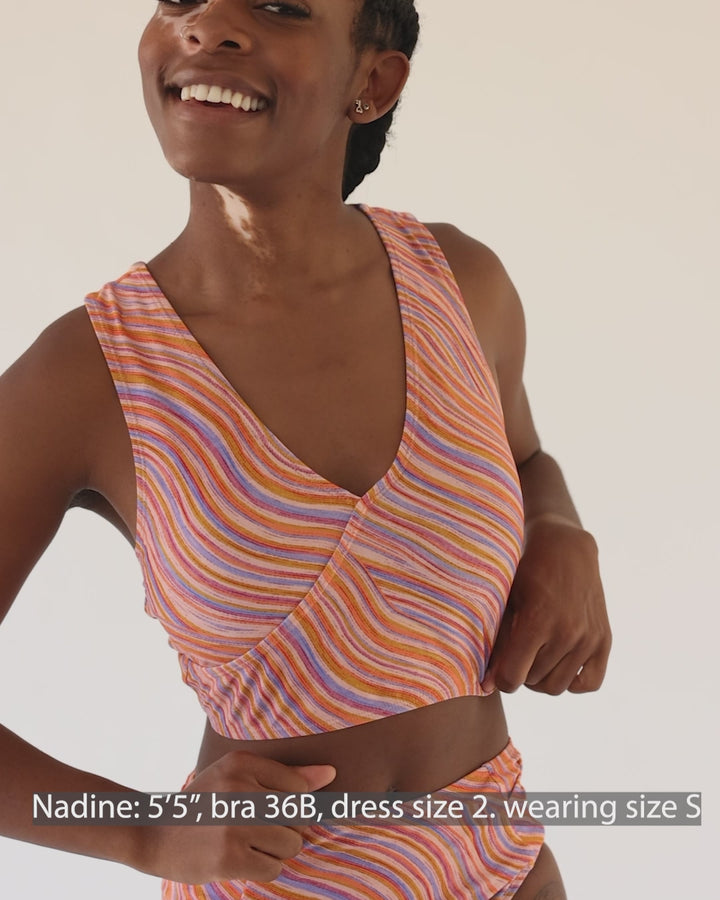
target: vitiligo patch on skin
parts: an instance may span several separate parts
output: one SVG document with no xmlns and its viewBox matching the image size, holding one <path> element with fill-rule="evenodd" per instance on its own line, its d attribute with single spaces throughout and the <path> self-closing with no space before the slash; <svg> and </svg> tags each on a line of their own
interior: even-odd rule
<svg viewBox="0 0 720 900">
<path fill-rule="evenodd" d="M 225 219 L 230 228 L 245 245 L 253 248 L 255 256 L 267 258 L 270 256 L 267 245 L 261 241 L 258 233 L 253 224 L 251 211 L 243 198 L 222 185 L 212 185 L 221 200 Z"/>
<path fill-rule="evenodd" d="M 242 198 L 222 185 L 212 185 L 223 205 L 225 219 L 232 231 L 246 243 L 254 243 L 255 236 L 252 224 L 252 217 L 248 206 Z"/>
<path fill-rule="evenodd" d="M 243 198 L 222 185 L 213 184 L 211 186 L 219 198 L 222 208 L 224 218 L 232 232 L 243 246 L 251 251 L 251 256 L 256 261 L 261 260 L 265 261 L 272 256 L 266 241 L 261 240 L 260 234 L 253 223 L 252 214 L 247 204 Z M 259 275 L 257 267 L 251 261 L 247 271 L 248 284 L 253 284 L 256 289 L 261 287 L 264 279 Z"/>
</svg>

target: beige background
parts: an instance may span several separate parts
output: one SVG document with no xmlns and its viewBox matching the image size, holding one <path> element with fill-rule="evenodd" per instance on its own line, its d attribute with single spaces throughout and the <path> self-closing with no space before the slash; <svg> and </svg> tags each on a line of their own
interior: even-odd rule
<svg viewBox="0 0 720 900">
<path fill-rule="evenodd" d="M 715 0 L 544 0 L 420 0 L 425 33 L 392 145 L 379 171 L 355 199 L 413 211 L 420 219 L 452 221 L 499 252 L 524 298 L 529 330 L 527 383 L 541 437 L 563 466 L 586 524 L 598 537 L 615 638 L 611 668 L 600 694 L 551 698 L 523 690 L 507 700 L 511 731 L 525 758 L 527 787 L 532 790 L 703 790 L 706 822 L 701 829 L 554 828 L 549 834 L 572 898 L 711 896 L 718 836 L 717 634 L 720 623 L 715 567 L 718 550 L 717 389 L 718 280 L 717 261 L 720 210 L 717 40 L 720 10 Z M 154 5 L 148 1 L 55 3 L 39 0 L 7 5 L 3 15 L 0 251 L 3 275 L 0 369 L 17 357 L 44 326 L 138 259 L 148 259 L 171 239 L 185 222 L 186 186 L 166 167 L 144 115 L 135 60 L 135 42 Z M 141 789 L 175 789 L 193 765 L 203 719 L 158 625 L 143 616 L 139 573 L 131 549 L 105 522 L 76 509 L 29 580 L 0 633 L 0 721 L 63 760 Z M 49 896 L 59 900 L 149 900 L 160 895 L 157 881 L 119 866 L 0 840 L 3 895 L 18 900 Z"/>
</svg>

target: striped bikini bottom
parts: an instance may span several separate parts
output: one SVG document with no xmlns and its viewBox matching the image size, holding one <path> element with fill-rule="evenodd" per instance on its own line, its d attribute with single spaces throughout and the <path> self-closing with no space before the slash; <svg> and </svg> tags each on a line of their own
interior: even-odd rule
<svg viewBox="0 0 720 900">
<path fill-rule="evenodd" d="M 209 883 L 201 886 L 162 881 L 162 900 L 491 900 L 507 900 L 512 897 L 533 866 L 544 840 L 544 826 L 531 820 L 503 825 L 467 824 L 314 824 L 306 831 L 302 852 L 284 863 L 281 875 L 271 882 L 234 881 Z M 500 754 L 441 790 L 445 792 L 513 792 L 521 797 L 521 756 L 510 740 Z"/>
</svg>

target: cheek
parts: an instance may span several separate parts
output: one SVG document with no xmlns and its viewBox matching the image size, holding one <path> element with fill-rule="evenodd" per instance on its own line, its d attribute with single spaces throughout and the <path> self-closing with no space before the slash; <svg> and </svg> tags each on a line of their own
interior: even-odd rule
<svg viewBox="0 0 720 900">
<path fill-rule="evenodd" d="M 287 103 L 286 111 L 293 112 L 309 121 L 324 122 L 329 119 L 336 120 L 344 114 L 347 105 L 348 87 L 348 72 L 346 63 L 329 55 L 322 57 L 315 53 L 302 54 L 294 53 L 292 69 L 288 68 L 286 62 L 278 98 Z"/>
<path fill-rule="evenodd" d="M 138 47 L 138 58 L 143 84 L 156 83 L 163 70 L 163 62 L 169 58 L 174 32 L 172 23 L 163 20 L 155 16 L 150 21 L 145 28 L 140 39 Z"/>
<path fill-rule="evenodd" d="M 138 61 L 142 76 L 145 77 L 145 73 L 151 57 L 152 38 L 154 27 L 154 20 L 151 20 L 144 29 L 139 41 L 137 53 Z"/>
<path fill-rule="evenodd" d="M 145 28 L 139 42 L 138 49 L 138 61 L 141 74 L 141 80 L 144 100 L 146 109 L 151 122 L 156 131 L 160 123 L 158 117 L 162 102 L 162 77 L 171 53 L 173 34 L 171 23 L 164 22 L 155 15 Z"/>
</svg>

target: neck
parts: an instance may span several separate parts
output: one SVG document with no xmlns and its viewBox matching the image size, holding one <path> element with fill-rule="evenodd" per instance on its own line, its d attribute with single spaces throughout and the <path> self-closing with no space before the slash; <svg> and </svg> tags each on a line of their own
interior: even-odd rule
<svg viewBox="0 0 720 900">
<path fill-rule="evenodd" d="M 246 302 L 301 295 L 294 294 L 293 287 L 321 286 L 352 265 L 354 236 L 361 225 L 354 210 L 343 202 L 336 192 L 300 189 L 277 198 L 257 198 L 229 187 L 191 182 L 191 214 L 183 233 L 151 263 L 175 283 L 187 285 L 208 311 L 218 311 L 227 306 L 229 298 L 241 298 Z"/>
</svg>

